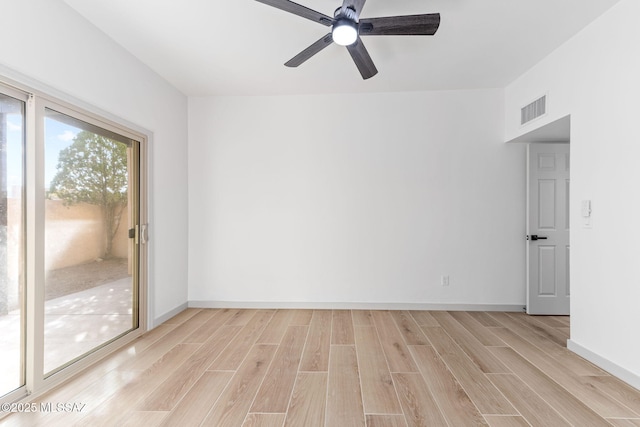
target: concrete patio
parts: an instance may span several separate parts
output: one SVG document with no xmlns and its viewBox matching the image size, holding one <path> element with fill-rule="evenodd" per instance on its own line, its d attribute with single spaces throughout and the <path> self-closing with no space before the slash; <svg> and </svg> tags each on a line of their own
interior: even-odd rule
<svg viewBox="0 0 640 427">
<path fill-rule="evenodd" d="M 132 328 L 132 289 L 130 277 L 50 300 L 45 302 L 45 348 L 44 373 L 49 372 Z M 4 373 L 0 378 L 0 397 L 20 386 L 20 349 L 21 345 L 20 332 L 20 310 L 15 310 L 0 318 L 0 360 Z"/>
</svg>

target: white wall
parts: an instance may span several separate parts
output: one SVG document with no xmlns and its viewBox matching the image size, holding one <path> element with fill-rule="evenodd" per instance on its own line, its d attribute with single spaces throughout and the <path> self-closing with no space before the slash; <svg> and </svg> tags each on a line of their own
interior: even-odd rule
<svg viewBox="0 0 640 427">
<path fill-rule="evenodd" d="M 310 307 L 406 304 L 479 304 L 520 307 L 524 305 L 524 184 L 525 147 L 503 144 L 504 94 L 500 89 L 479 91 L 352 95 L 189 98 L 189 301 L 195 305 L 305 306 Z M 440 275 L 450 275 L 450 287 L 440 286 Z"/>
<path fill-rule="evenodd" d="M 640 178 L 640 130 L 638 126 L 640 89 L 640 57 L 638 53 L 640 1 L 624 0 L 508 87 L 506 91 L 507 139 L 571 113 L 571 177 L 572 183 L 571 206 L 571 260 L 572 314 L 571 347 L 618 374 L 640 388 L 640 311 L 637 307 L 640 303 L 640 198 L 639 194 Z M 519 128 L 519 108 L 543 93 L 548 93 L 549 115 L 529 127 Z M 581 228 L 580 205 L 581 200 L 592 200 L 593 229 Z"/>
<path fill-rule="evenodd" d="M 0 74 L 38 86 L 52 88 L 67 97 L 73 97 L 144 129 L 152 131 L 151 151 L 150 250 L 151 260 L 150 283 L 152 298 L 149 305 L 150 321 L 186 303 L 187 293 L 187 140 L 187 99 L 183 95 L 60 1 L 44 0 L 14 1 L 1 0 L 0 7 L 3 19 L 0 28 Z"/>
</svg>

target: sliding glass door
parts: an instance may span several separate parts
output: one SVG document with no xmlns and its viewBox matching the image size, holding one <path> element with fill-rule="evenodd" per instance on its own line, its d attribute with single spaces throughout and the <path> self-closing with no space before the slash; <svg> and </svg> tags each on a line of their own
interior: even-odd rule
<svg viewBox="0 0 640 427">
<path fill-rule="evenodd" d="M 138 336 L 143 328 L 146 252 L 145 248 L 146 208 L 144 204 L 145 138 L 140 134 L 101 117 L 42 95 L 37 95 L 0 83 L 0 366 L 0 402 L 11 401 L 48 388 L 125 342 Z"/>
<path fill-rule="evenodd" d="M 44 373 L 48 374 L 137 327 L 137 247 L 135 243 L 137 218 L 137 162 L 138 142 L 114 132 L 53 109 L 46 107 L 44 124 L 45 142 L 44 152 L 45 206 L 45 282 Z"/>
<path fill-rule="evenodd" d="M 9 393 L 25 384 L 24 357 L 25 353 L 24 338 L 24 243 L 24 196 L 25 99 L 20 99 L 20 94 L 8 95 L 0 92 L 0 333 L 0 361 L 3 373 L 0 377 L 0 396 Z"/>
</svg>

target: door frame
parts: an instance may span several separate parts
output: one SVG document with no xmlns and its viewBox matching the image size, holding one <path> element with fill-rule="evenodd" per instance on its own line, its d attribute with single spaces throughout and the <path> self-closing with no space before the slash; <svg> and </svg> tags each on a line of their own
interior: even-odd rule
<svg viewBox="0 0 640 427">
<path fill-rule="evenodd" d="M 24 335 L 25 339 L 24 358 L 26 384 L 1 398 L 0 402 L 11 402 L 26 398 L 31 401 L 142 335 L 148 329 L 148 303 L 149 253 L 147 228 L 149 219 L 149 134 L 133 129 L 131 125 L 106 117 L 111 115 L 69 97 L 69 102 L 4 77 L 0 76 L 0 90 L 10 95 L 20 94 L 27 99 L 25 115 L 25 172 L 24 203 L 27 207 L 25 215 L 25 264 L 24 269 L 27 273 L 24 288 L 27 296 L 24 304 L 25 316 Z M 138 223 L 136 239 L 140 242 L 138 246 L 138 263 L 137 328 L 91 352 L 62 369 L 46 377 L 43 371 L 44 353 L 44 287 L 38 285 L 44 283 L 44 202 L 45 198 L 44 181 L 44 107 L 69 112 L 73 116 L 95 125 L 112 131 L 138 142 Z"/>
<path fill-rule="evenodd" d="M 571 144 L 571 114 L 562 117 L 538 127 L 508 141 L 509 144 L 514 143 L 524 144 L 539 143 Z M 525 171 L 525 182 L 526 186 L 525 195 L 525 222 L 524 226 L 525 234 L 523 241 L 525 245 L 526 256 L 525 265 L 525 311 L 528 311 L 529 285 L 529 244 L 526 238 L 529 231 L 528 227 L 529 219 L 529 167 L 528 146 L 526 150 Z M 521 127 L 529 126 L 527 123 Z M 569 271 L 569 277 L 572 272 Z"/>
</svg>

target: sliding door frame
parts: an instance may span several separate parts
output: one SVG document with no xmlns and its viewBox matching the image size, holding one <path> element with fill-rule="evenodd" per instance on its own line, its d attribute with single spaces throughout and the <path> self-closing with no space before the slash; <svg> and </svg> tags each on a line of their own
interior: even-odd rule
<svg viewBox="0 0 640 427">
<path fill-rule="evenodd" d="M 148 306 L 148 249 L 146 232 L 148 221 L 148 136 L 127 126 L 69 102 L 53 97 L 0 77 L 0 91 L 15 97 L 16 92 L 26 99 L 25 124 L 26 143 L 25 150 L 24 204 L 26 208 L 25 221 L 25 292 L 23 333 L 25 338 L 24 360 L 26 385 L 2 397 L 0 402 L 10 402 L 20 400 L 32 400 L 138 337 L 147 330 Z M 44 186 L 45 140 L 44 123 L 45 108 L 52 109 L 121 135 L 136 142 L 139 148 L 132 157 L 137 164 L 137 184 L 133 190 L 136 194 L 138 203 L 135 244 L 137 248 L 137 278 L 132 279 L 137 286 L 137 295 L 133 295 L 135 306 L 131 316 L 137 316 L 132 325 L 133 330 L 82 356 L 59 370 L 45 376 L 44 370 L 44 353 L 45 263 L 45 190 Z"/>
</svg>

